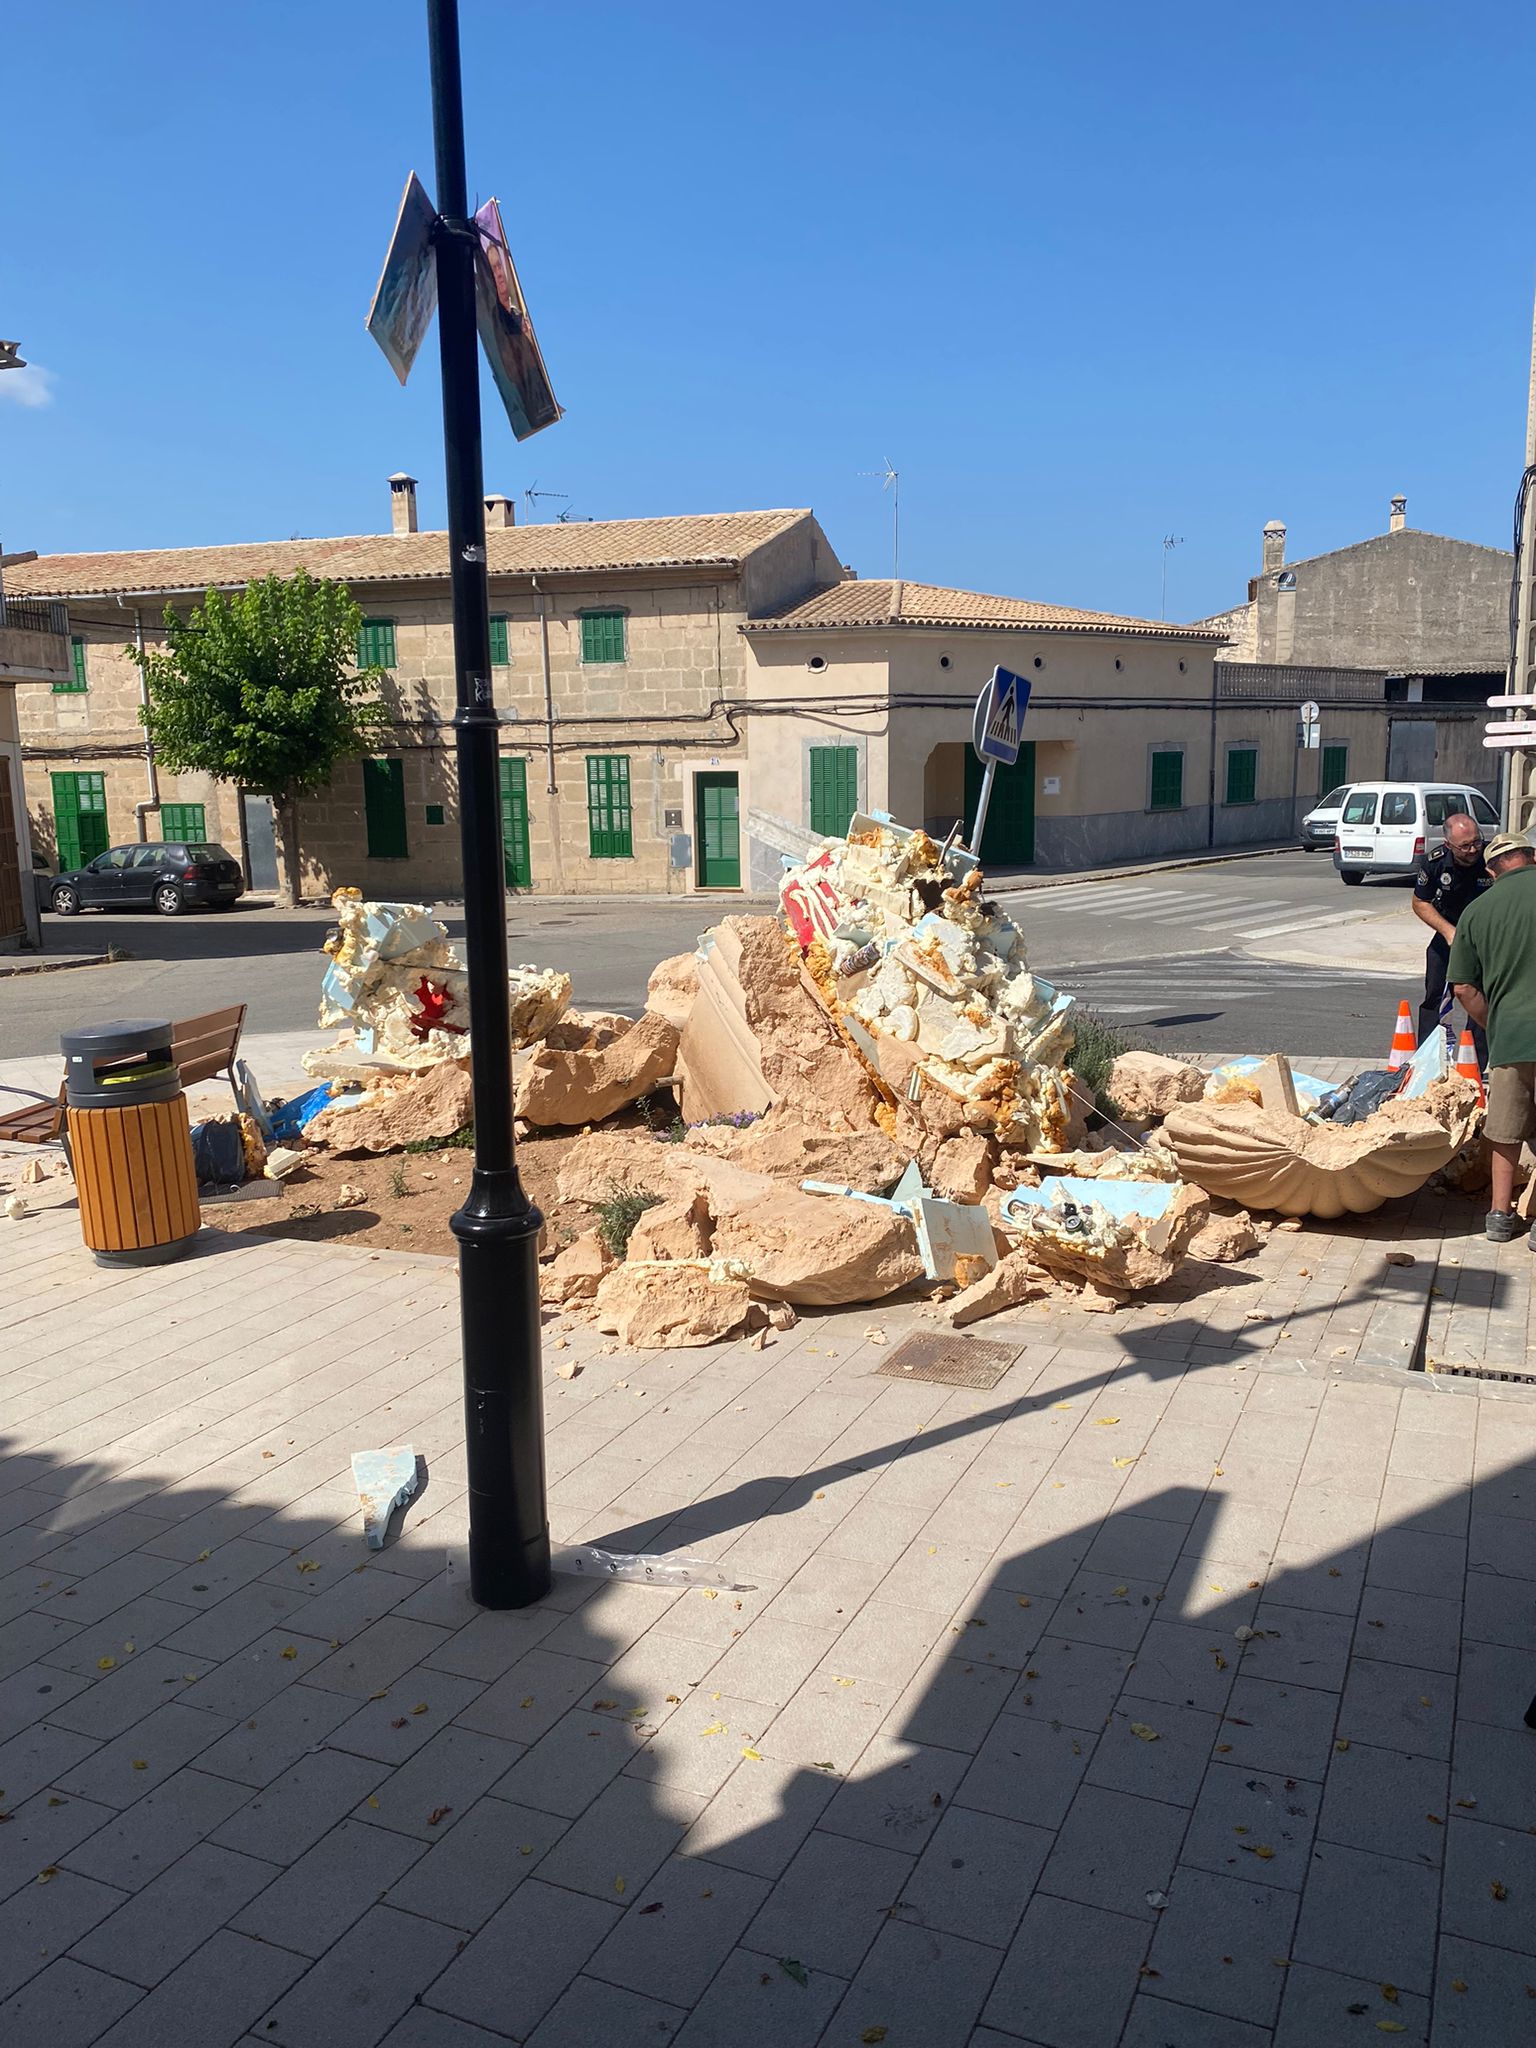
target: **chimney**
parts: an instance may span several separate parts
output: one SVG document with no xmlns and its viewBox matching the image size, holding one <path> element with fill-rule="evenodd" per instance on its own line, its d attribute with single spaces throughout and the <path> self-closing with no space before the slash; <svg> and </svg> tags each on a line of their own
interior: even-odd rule
<svg viewBox="0 0 1536 2048">
<path fill-rule="evenodd" d="M 1263 530 L 1263 572 L 1267 575 L 1275 572 L 1283 567 L 1285 556 L 1286 525 L 1281 521 L 1273 520 L 1266 524 Z"/>
<path fill-rule="evenodd" d="M 493 494 L 485 498 L 484 503 L 487 529 L 515 527 L 515 504 L 510 498 L 502 494 Z"/>
<path fill-rule="evenodd" d="M 1406 523 L 1406 496 L 1397 494 L 1390 501 L 1389 531 L 1395 533 L 1404 530 Z"/>
<path fill-rule="evenodd" d="M 416 494 L 417 480 L 402 471 L 390 476 L 392 532 L 397 536 L 415 533 L 418 529 Z"/>
</svg>

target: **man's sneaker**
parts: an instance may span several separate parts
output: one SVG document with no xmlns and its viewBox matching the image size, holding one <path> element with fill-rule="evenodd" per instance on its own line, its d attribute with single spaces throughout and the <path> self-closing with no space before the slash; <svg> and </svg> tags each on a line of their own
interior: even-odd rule
<svg viewBox="0 0 1536 2048">
<path fill-rule="evenodd" d="M 1508 1243 L 1520 1236 L 1525 1228 L 1523 1221 L 1514 1212 L 1493 1210 L 1486 1215 L 1485 1233 L 1488 1240 L 1495 1243 Z"/>
</svg>

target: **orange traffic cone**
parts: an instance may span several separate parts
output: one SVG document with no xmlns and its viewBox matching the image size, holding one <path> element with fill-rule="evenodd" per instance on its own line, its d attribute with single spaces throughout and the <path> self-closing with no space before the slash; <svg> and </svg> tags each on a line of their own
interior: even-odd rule
<svg viewBox="0 0 1536 2048">
<path fill-rule="evenodd" d="M 1471 1032 L 1465 1029 L 1461 1032 L 1455 1065 L 1456 1074 L 1472 1081 L 1477 1087 L 1480 1106 L 1487 1102 L 1481 1073 Z"/>
<path fill-rule="evenodd" d="M 1410 1006 L 1406 999 L 1399 1002 L 1387 1068 L 1388 1072 L 1397 1072 L 1409 1063 L 1416 1048 L 1416 1043 Z"/>
</svg>

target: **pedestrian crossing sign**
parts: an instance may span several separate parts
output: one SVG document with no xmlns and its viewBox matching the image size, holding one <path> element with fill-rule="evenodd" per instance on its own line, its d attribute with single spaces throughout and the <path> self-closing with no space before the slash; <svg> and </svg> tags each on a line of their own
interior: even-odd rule
<svg viewBox="0 0 1536 2048">
<path fill-rule="evenodd" d="M 1022 722 L 1028 705 L 1031 687 L 1029 680 L 999 666 L 995 668 L 977 703 L 973 726 L 973 748 L 982 762 L 998 762 L 1011 767 L 1016 762 L 1020 751 Z"/>
</svg>

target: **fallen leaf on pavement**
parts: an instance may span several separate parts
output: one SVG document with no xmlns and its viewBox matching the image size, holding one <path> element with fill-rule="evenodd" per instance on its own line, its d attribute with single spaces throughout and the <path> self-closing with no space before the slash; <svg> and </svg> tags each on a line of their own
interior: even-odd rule
<svg viewBox="0 0 1536 2048">
<path fill-rule="evenodd" d="M 861 2032 L 860 2040 L 868 2048 L 872 2048 L 886 2039 L 888 2029 L 882 2025 L 868 2027 Z"/>
<path fill-rule="evenodd" d="M 428 1826 L 436 1826 L 453 1810 L 450 1806 L 444 1805 L 436 1808 L 429 1814 L 427 1822 Z"/>
<path fill-rule="evenodd" d="M 642 1917 L 653 1915 L 662 1911 L 664 1907 L 664 1901 L 657 1900 L 640 1909 L 638 1914 Z"/>
<path fill-rule="evenodd" d="M 1094 1426 L 1105 1427 L 1118 1425 L 1120 1418 L 1116 1416 L 1095 1418 Z"/>
<path fill-rule="evenodd" d="M 39 1885 L 48 1883 L 59 1874 L 57 1866 L 48 1866 L 38 1872 L 35 1881 Z"/>
<path fill-rule="evenodd" d="M 617 1876 L 614 1881 L 614 1889 L 617 1894 L 622 1895 L 626 1892 L 627 1886 L 627 1881 L 623 1876 Z"/>
<path fill-rule="evenodd" d="M 756 1761 L 764 1760 L 759 1752 L 751 1747 L 744 1747 L 741 1752 L 742 1757 L 747 1760 Z"/>
<path fill-rule="evenodd" d="M 1159 1733 L 1148 1725 L 1137 1721 L 1130 1722 L 1131 1732 L 1144 1742 L 1152 1742 L 1160 1739 Z"/>
<path fill-rule="evenodd" d="M 808 1974 L 803 1963 L 794 1958 L 778 1958 L 780 1970 L 803 1987 L 808 1987 Z"/>
<path fill-rule="evenodd" d="M 1135 1454 L 1130 1456 L 1116 1457 L 1112 1460 L 1113 1466 L 1117 1468 L 1128 1467 L 1138 1461 L 1141 1454 Z"/>
<path fill-rule="evenodd" d="M 1496 1901 L 1503 1901 L 1508 1897 L 1506 1885 L 1499 1880 L 1490 1881 L 1489 1891 L 1492 1898 Z"/>
<path fill-rule="evenodd" d="M 109 1671 L 115 1667 L 117 1661 L 113 1656 L 107 1655 L 97 1660 L 97 1668 L 102 1671 Z"/>
<path fill-rule="evenodd" d="M 728 1732 L 727 1725 L 721 1722 L 714 1722 L 700 1731 L 701 1736 L 708 1737 Z"/>
</svg>

